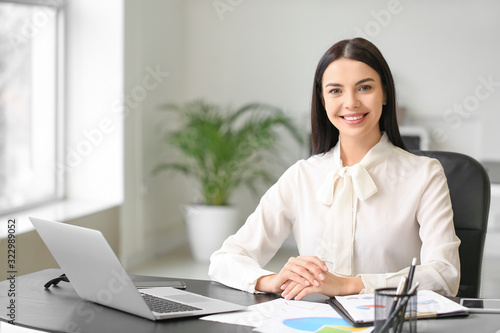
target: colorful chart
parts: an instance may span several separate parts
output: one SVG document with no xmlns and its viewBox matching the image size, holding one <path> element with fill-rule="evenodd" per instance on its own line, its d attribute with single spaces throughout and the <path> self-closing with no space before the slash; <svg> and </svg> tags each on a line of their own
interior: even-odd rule
<svg viewBox="0 0 500 333">
<path fill-rule="evenodd" d="M 365 300 L 369 300 L 374 299 L 374 296 L 373 295 L 369 295 L 367 296 L 352 296 L 346 297 L 346 299 L 351 300 L 361 299 Z"/>
<path fill-rule="evenodd" d="M 429 300 L 427 300 L 418 302 L 417 304 L 422 305 L 426 305 L 435 304 L 439 303 L 435 300 L 433 299 Z"/>
<path fill-rule="evenodd" d="M 359 328 L 350 327 L 351 325 L 343 319 L 339 318 L 325 317 L 308 317 L 306 318 L 299 318 L 287 319 L 283 321 L 284 325 L 291 328 L 307 332 L 316 332 L 324 326 L 329 326 L 327 332 L 351 332 L 358 331 Z"/>
<path fill-rule="evenodd" d="M 358 328 L 352 327 L 346 327 L 330 326 L 326 326 L 316 332 L 317 333 L 345 333 L 362 331 L 366 329 L 365 327 Z"/>
<path fill-rule="evenodd" d="M 362 305 L 356 306 L 357 309 L 366 310 L 370 310 L 374 308 L 384 308 L 387 306 L 381 305 L 368 304 L 366 305 Z"/>
</svg>

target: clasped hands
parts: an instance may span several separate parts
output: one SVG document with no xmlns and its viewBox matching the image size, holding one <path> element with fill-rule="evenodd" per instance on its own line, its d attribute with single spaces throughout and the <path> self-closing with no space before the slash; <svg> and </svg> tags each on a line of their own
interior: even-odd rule
<svg viewBox="0 0 500 333">
<path fill-rule="evenodd" d="M 329 272 L 325 262 L 314 256 L 300 256 L 298 257 L 291 257 L 279 273 L 260 277 L 257 281 L 256 290 L 265 292 L 280 293 L 284 298 L 288 300 L 292 299 L 299 300 L 311 293 L 320 293 L 330 297 L 338 295 L 358 294 L 364 287 L 363 283 L 360 277 L 342 277 Z"/>
</svg>

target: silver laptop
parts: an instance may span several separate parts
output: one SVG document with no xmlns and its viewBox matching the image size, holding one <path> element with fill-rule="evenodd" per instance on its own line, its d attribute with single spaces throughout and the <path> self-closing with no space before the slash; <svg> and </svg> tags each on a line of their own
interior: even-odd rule
<svg viewBox="0 0 500 333">
<path fill-rule="evenodd" d="M 152 320 L 160 320 L 242 310 L 246 307 L 211 298 L 169 287 L 163 287 L 143 289 L 139 292 L 118 259 L 103 235 L 100 231 L 57 222 L 30 217 L 32 223 L 54 257 L 70 281 L 77 294 L 83 299 Z"/>
</svg>

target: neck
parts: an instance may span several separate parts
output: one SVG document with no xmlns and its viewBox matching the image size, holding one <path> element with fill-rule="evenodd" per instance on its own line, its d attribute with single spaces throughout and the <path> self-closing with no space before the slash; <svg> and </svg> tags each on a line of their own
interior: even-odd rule
<svg viewBox="0 0 500 333">
<path fill-rule="evenodd" d="M 340 136 L 340 156 L 344 167 L 345 166 L 351 166 L 356 164 L 360 162 L 368 152 L 372 148 L 380 141 L 382 134 L 379 132 L 373 135 L 361 137 Z"/>
</svg>

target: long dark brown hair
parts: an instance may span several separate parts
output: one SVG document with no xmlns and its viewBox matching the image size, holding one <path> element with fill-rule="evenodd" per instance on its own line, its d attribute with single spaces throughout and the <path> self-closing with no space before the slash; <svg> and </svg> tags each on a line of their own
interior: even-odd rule
<svg viewBox="0 0 500 333">
<path fill-rule="evenodd" d="M 312 153 L 315 154 L 325 153 L 337 144 L 339 137 L 339 130 L 329 121 L 322 99 L 322 79 L 325 71 L 329 64 L 336 60 L 343 58 L 350 59 L 363 62 L 376 71 L 380 77 L 387 100 L 382 110 L 382 114 L 379 123 L 379 127 L 381 131 L 385 131 L 389 139 L 394 145 L 407 150 L 399 131 L 396 115 L 396 96 L 394 82 L 390 69 L 386 61 L 377 47 L 365 39 L 361 38 L 355 38 L 353 39 L 340 41 L 327 50 L 320 60 L 316 69 L 313 88 L 311 112 L 311 125 Z"/>
</svg>

